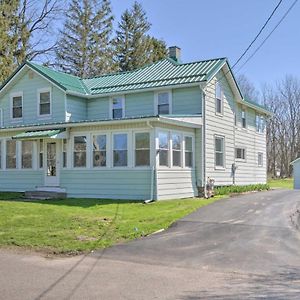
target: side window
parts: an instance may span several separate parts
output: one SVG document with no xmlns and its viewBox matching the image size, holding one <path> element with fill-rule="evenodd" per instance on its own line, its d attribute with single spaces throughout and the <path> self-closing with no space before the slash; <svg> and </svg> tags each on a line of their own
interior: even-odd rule
<svg viewBox="0 0 300 300">
<path fill-rule="evenodd" d="M 263 154 L 264 153 L 260 152 L 258 154 L 258 166 L 263 166 Z"/>
<path fill-rule="evenodd" d="M 169 134 L 166 132 L 159 132 L 159 166 L 169 166 Z"/>
<path fill-rule="evenodd" d="M 38 107 L 38 112 L 39 116 L 47 116 L 51 115 L 51 93 L 50 89 L 43 89 L 38 91 L 38 102 L 39 100 Z"/>
<path fill-rule="evenodd" d="M 6 141 L 6 168 L 9 169 L 15 169 L 16 167 L 16 141 L 14 140 L 10 140 Z"/>
<path fill-rule="evenodd" d="M 245 148 L 235 148 L 235 157 L 236 159 L 240 159 L 245 160 L 246 158 L 246 152 Z"/>
<path fill-rule="evenodd" d="M 185 167 L 192 167 L 193 165 L 193 148 L 192 137 L 185 136 Z"/>
<path fill-rule="evenodd" d="M 127 138 L 127 134 L 114 134 L 113 137 L 113 166 L 116 167 L 126 167 L 128 164 L 128 149 Z"/>
<path fill-rule="evenodd" d="M 76 167 L 86 167 L 86 156 L 87 140 L 86 136 L 75 136 L 74 139 L 74 146 L 73 153 L 74 157 L 73 166 Z"/>
<path fill-rule="evenodd" d="M 16 93 L 11 96 L 11 113 L 12 119 L 21 119 L 23 116 L 23 94 L 21 93 Z"/>
<path fill-rule="evenodd" d="M 215 105 L 216 109 L 216 113 L 219 114 L 223 114 L 223 93 L 221 85 L 219 82 L 217 82 L 215 88 L 215 99 L 216 103 Z"/>
<path fill-rule="evenodd" d="M 111 118 L 114 119 L 120 119 L 124 117 L 125 115 L 124 105 L 125 101 L 124 97 L 113 97 L 111 100 Z"/>
<path fill-rule="evenodd" d="M 106 167 L 107 161 L 107 140 L 106 135 L 96 135 L 94 136 L 93 137 L 93 167 Z"/>
<path fill-rule="evenodd" d="M 215 137 L 215 165 L 216 167 L 220 167 L 224 168 L 224 137 Z"/>
<path fill-rule="evenodd" d="M 258 114 L 256 116 L 256 131 L 260 133 L 263 133 L 265 129 L 265 120 L 263 116 Z"/>
<path fill-rule="evenodd" d="M 135 166 L 149 166 L 150 164 L 150 134 L 146 132 L 144 133 L 135 133 Z"/>
<path fill-rule="evenodd" d="M 244 128 L 246 128 L 247 124 L 246 119 L 246 111 L 244 110 L 241 111 L 242 126 Z"/>
<path fill-rule="evenodd" d="M 157 113 L 158 115 L 169 114 L 171 113 L 171 105 L 170 92 L 159 92 L 161 93 L 157 93 Z"/>
</svg>

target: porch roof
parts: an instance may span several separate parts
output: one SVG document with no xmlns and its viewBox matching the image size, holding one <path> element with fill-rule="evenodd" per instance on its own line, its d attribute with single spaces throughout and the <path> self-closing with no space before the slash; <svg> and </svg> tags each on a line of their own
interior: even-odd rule
<svg viewBox="0 0 300 300">
<path fill-rule="evenodd" d="M 65 131 L 65 129 L 51 129 L 53 130 L 48 130 L 32 131 L 28 131 L 20 133 L 12 137 L 12 139 L 24 140 L 28 139 L 28 140 L 32 139 L 47 138 L 58 138 L 58 136 L 60 133 Z"/>
</svg>

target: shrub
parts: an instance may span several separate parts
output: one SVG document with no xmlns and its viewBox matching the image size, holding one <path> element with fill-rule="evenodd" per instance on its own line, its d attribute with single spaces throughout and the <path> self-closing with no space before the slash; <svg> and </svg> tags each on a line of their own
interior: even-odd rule
<svg viewBox="0 0 300 300">
<path fill-rule="evenodd" d="M 235 193 L 240 193 L 252 191 L 256 191 L 269 190 L 270 188 L 268 184 L 251 184 L 253 185 L 235 186 L 237 185 L 227 186 L 221 186 L 215 187 L 215 195 L 223 195 Z"/>
</svg>

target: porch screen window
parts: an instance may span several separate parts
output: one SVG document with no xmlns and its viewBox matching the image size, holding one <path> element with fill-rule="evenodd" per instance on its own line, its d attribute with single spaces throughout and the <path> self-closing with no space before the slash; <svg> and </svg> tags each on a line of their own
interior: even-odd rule
<svg viewBox="0 0 300 300">
<path fill-rule="evenodd" d="M 75 137 L 74 138 L 74 167 L 86 167 L 86 147 L 87 141 L 86 136 L 77 136 Z"/>
<path fill-rule="evenodd" d="M 169 93 L 167 92 L 157 93 L 157 102 L 158 108 L 157 106 L 157 111 L 159 115 L 162 114 L 169 114 L 170 112 L 170 104 Z"/>
<path fill-rule="evenodd" d="M 106 135 L 95 135 L 97 136 L 93 136 L 93 166 L 96 167 L 105 167 L 106 165 L 106 152 L 107 142 Z"/>
<path fill-rule="evenodd" d="M 40 92 L 39 95 L 39 115 L 50 115 L 50 101 L 51 103 L 50 95 L 50 91 L 45 91 L 47 92 Z"/>
<path fill-rule="evenodd" d="M 63 139 L 63 150 L 62 148 L 63 156 L 63 168 L 66 168 L 67 166 L 67 140 L 65 139 Z"/>
<path fill-rule="evenodd" d="M 135 136 L 135 165 L 138 166 L 149 166 L 150 164 L 150 134 L 148 133 L 136 133 Z"/>
<path fill-rule="evenodd" d="M 241 111 L 242 123 L 242 127 L 245 128 L 246 128 L 246 111 L 244 110 Z"/>
<path fill-rule="evenodd" d="M 22 168 L 24 169 L 28 169 L 32 168 L 32 160 L 33 142 L 31 141 L 22 141 Z"/>
<path fill-rule="evenodd" d="M 15 169 L 16 167 L 16 141 L 12 140 L 8 140 L 10 141 L 6 141 L 6 168 L 9 169 Z"/>
<path fill-rule="evenodd" d="M 240 159 L 245 160 L 246 158 L 246 150 L 243 148 L 235 148 L 235 157 L 236 159 Z"/>
<path fill-rule="evenodd" d="M 216 85 L 215 96 L 216 94 L 216 113 L 221 114 L 223 113 L 223 103 L 222 99 L 223 94 L 221 86 L 219 82 L 217 82 Z"/>
<path fill-rule="evenodd" d="M 169 161 L 168 163 L 169 157 L 169 136 L 167 132 L 160 132 L 159 135 L 159 165 L 162 166 L 169 166 Z"/>
<path fill-rule="evenodd" d="M 192 137 L 185 136 L 185 167 L 192 167 L 193 165 L 193 152 Z"/>
<path fill-rule="evenodd" d="M 128 162 L 128 157 L 127 159 L 128 154 L 127 147 L 127 134 L 115 134 L 113 137 L 113 163 L 114 167 L 123 167 L 127 166 Z"/>
<path fill-rule="evenodd" d="M 259 152 L 258 155 L 258 166 L 263 166 L 263 153 Z"/>
<path fill-rule="evenodd" d="M 43 168 L 43 140 L 40 140 L 39 143 L 39 167 L 42 168 Z"/>
<path fill-rule="evenodd" d="M 124 107 L 123 108 L 124 99 L 122 98 L 113 98 L 112 101 L 112 118 L 115 119 L 121 119 L 123 117 L 123 113 Z"/>
<path fill-rule="evenodd" d="M 22 96 L 20 95 L 18 96 L 14 96 L 12 99 L 12 117 L 13 119 L 17 119 L 22 118 Z"/>
<path fill-rule="evenodd" d="M 173 162 L 173 166 L 180 167 L 181 167 L 181 136 L 178 134 L 172 134 L 172 146 Z"/>
<path fill-rule="evenodd" d="M 215 137 L 215 166 L 218 167 L 224 167 L 224 138 L 222 137 Z"/>
</svg>

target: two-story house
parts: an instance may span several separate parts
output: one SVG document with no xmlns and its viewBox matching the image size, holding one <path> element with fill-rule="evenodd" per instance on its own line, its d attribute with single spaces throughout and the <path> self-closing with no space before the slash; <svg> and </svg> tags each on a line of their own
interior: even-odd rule
<svg viewBox="0 0 300 300">
<path fill-rule="evenodd" d="M 217 185 L 266 183 L 266 149 L 265 118 L 270 114 L 265 108 L 244 99 L 226 58 L 221 58 L 189 63 L 180 63 L 180 48 L 170 47 L 170 57 L 130 72 L 110 74 L 88 79 L 82 79 L 30 62 L 24 62 L 0 88 L 0 154 L 0 191 L 65 191 L 69 197 L 90 197 L 120 199 L 165 199 L 197 196 L 200 188 L 204 186 L 208 177 L 214 178 Z"/>
</svg>

